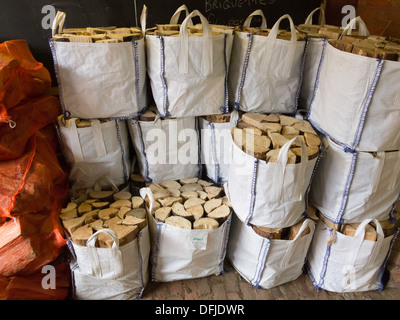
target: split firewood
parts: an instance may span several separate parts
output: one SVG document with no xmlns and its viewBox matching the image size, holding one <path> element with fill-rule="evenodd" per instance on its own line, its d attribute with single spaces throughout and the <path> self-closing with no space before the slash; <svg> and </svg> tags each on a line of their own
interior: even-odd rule
<svg viewBox="0 0 400 320">
<path fill-rule="evenodd" d="M 169 189 L 160 189 L 162 190 L 157 190 L 154 192 L 153 193 L 153 198 L 156 200 L 170 196 L 172 194 L 167 190 Z"/>
<path fill-rule="evenodd" d="M 172 207 L 172 206 L 175 202 L 179 202 L 182 203 L 183 201 L 184 200 L 180 197 L 168 197 L 160 199 L 159 200 L 160 204 L 164 207 Z"/>
<path fill-rule="evenodd" d="M 93 210 L 84 214 L 85 215 L 81 216 L 85 218 L 85 224 L 88 224 L 98 219 L 98 214 L 100 210 L 101 209 L 97 209 Z"/>
<path fill-rule="evenodd" d="M 207 198 L 207 193 L 203 191 L 197 191 L 197 193 L 198 197 L 204 200 L 208 199 Z"/>
<path fill-rule="evenodd" d="M 66 207 L 61 209 L 61 213 L 65 213 L 67 212 L 75 209 L 76 211 L 77 207 L 77 203 L 71 202 L 69 202 Z"/>
<path fill-rule="evenodd" d="M 147 221 L 146 219 L 142 219 L 132 216 L 128 216 L 119 223 L 128 226 L 137 226 L 139 230 L 139 231 L 146 227 L 147 223 Z"/>
<path fill-rule="evenodd" d="M 92 205 L 88 203 L 84 202 L 82 202 L 78 207 L 78 215 L 81 216 L 85 213 L 92 211 L 93 209 Z"/>
<path fill-rule="evenodd" d="M 143 208 L 135 208 L 137 209 L 133 209 L 127 212 L 126 211 L 125 217 L 128 216 L 133 216 L 141 219 L 145 219 L 146 217 L 146 210 Z M 155 209 L 156 211 L 159 207 Z"/>
<path fill-rule="evenodd" d="M 204 217 L 206 218 L 201 218 L 197 220 L 193 223 L 193 229 L 216 229 L 220 226 L 219 225 L 218 221 L 212 218 Z"/>
<path fill-rule="evenodd" d="M 191 207 L 192 207 L 204 204 L 205 202 L 205 200 L 198 198 L 193 197 L 191 198 L 190 198 L 184 202 L 184 208 L 187 209 Z"/>
<path fill-rule="evenodd" d="M 232 208 L 231 204 L 227 197 L 228 196 L 224 196 L 223 198 L 222 196 L 222 204 L 226 205 L 230 208 Z"/>
<path fill-rule="evenodd" d="M 179 216 L 187 218 L 191 220 L 193 220 L 193 215 L 186 211 L 184 205 L 178 202 L 175 202 L 172 206 L 172 213 L 177 216 Z"/>
<path fill-rule="evenodd" d="M 203 217 L 204 213 L 204 210 L 202 205 L 200 204 L 198 205 L 192 206 L 186 209 L 187 212 L 191 215 L 192 215 L 195 221 Z"/>
<path fill-rule="evenodd" d="M 270 131 L 271 132 L 280 132 L 282 127 L 281 124 L 277 123 L 268 122 L 268 116 L 262 114 L 254 113 L 246 113 L 242 115 L 242 120 L 253 126 L 266 132 Z"/>
<path fill-rule="evenodd" d="M 118 208 L 104 208 L 106 209 L 101 209 L 98 213 L 99 220 L 100 219 L 104 221 L 110 219 L 114 217 L 118 214 Z"/>
<path fill-rule="evenodd" d="M 159 184 L 162 186 L 167 189 L 179 189 L 183 186 L 180 183 L 174 180 L 166 180 Z"/>
<path fill-rule="evenodd" d="M 297 129 L 291 126 L 286 125 L 282 127 L 281 133 L 282 135 L 287 137 L 290 136 L 292 137 L 300 135 L 300 131 Z"/>
<path fill-rule="evenodd" d="M 291 126 L 295 124 L 296 123 L 298 123 L 302 120 L 297 118 L 284 115 L 279 115 L 280 123 L 283 126 Z"/>
<path fill-rule="evenodd" d="M 120 191 L 113 194 L 113 199 L 114 201 L 121 200 L 130 200 L 132 198 L 132 194 L 128 191 Z"/>
<path fill-rule="evenodd" d="M 74 244 L 81 246 L 85 246 L 87 242 L 87 241 L 93 234 L 93 230 L 89 225 L 85 225 L 78 228 L 73 232 L 72 231 L 71 239 Z"/>
<path fill-rule="evenodd" d="M 219 114 L 215 115 L 208 115 L 203 117 L 206 121 L 214 123 L 226 123 L 230 121 L 230 114 Z"/>
<path fill-rule="evenodd" d="M 144 206 L 144 202 L 143 198 L 142 198 L 138 196 L 133 196 L 131 199 L 131 205 L 132 209 L 139 208 L 143 208 Z"/>
<path fill-rule="evenodd" d="M 92 202 L 91 205 L 93 209 L 103 209 L 109 206 L 110 202 L 106 201 L 94 201 L 96 202 Z"/>
<path fill-rule="evenodd" d="M 278 149 L 274 149 L 269 151 L 266 155 L 266 161 L 270 163 L 277 163 L 278 161 L 279 154 L 281 149 L 279 147 Z M 288 151 L 287 165 L 288 164 L 295 164 L 297 160 L 297 158 L 295 154 L 291 151 L 292 149 Z"/>
<path fill-rule="evenodd" d="M 356 230 L 360 223 L 353 223 L 349 224 L 345 224 L 341 226 L 341 233 L 348 236 L 352 237 L 356 236 L 355 235 Z M 375 228 L 369 224 L 367 224 L 365 228 L 365 233 L 364 240 L 376 241 L 377 237 L 377 234 Z"/>
<path fill-rule="evenodd" d="M 120 219 L 124 219 L 126 215 L 126 213 L 132 210 L 130 207 L 123 207 L 119 208 L 119 209 L 117 214 Z"/>
<path fill-rule="evenodd" d="M 221 196 L 222 191 L 223 193 L 223 189 L 222 187 L 210 186 L 206 186 L 208 187 L 204 187 L 204 190 L 207 194 L 207 198 L 210 199 L 215 198 Z"/>
<path fill-rule="evenodd" d="M 161 192 L 166 189 L 163 187 L 158 183 L 151 182 L 151 183 L 146 184 L 146 186 L 153 192 L 151 193 Z"/>
<path fill-rule="evenodd" d="M 110 226 L 110 229 L 114 231 L 117 235 L 119 242 L 119 246 L 122 246 L 130 242 L 135 239 L 138 233 L 138 227 L 136 226 L 128 226 L 122 225 L 114 224 Z M 98 247 L 103 248 L 111 248 L 114 242 L 108 234 L 102 233 L 98 235 L 97 242 Z"/>
<path fill-rule="evenodd" d="M 317 134 L 310 123 L 308 121 L 304 120 L 299 120 L 301 121 L 294 124 L 293 125 L 294 128 L 297 129 L 302 132 L 306 133 L 310 133 L 316 135 L 318 135 Z"/>
<path fill-rule="evenodd" d="M 181 191 L 178 189 L 168 188 L 167 190 L 169 191 L 172 197 L 180 197 L 181 195 Z"/>
<path fill-rule="evenodd" d="M 78 213 L 76 208 L 62 213 L 59 216 L 61 220 L 69 220 L 75 218 L 79 217 L 78 216 Z"/>
<path fill-rule="evenodd" d="M 179 216 L 171 216 L 167 218 L 166 218 L 164 222 L 165 223 L 179 228 L 188 229 L 192 229 L 192 225 L 191 221 L 183 217 Z"/>
<path fill-rule="evenodd" d="M 183 184 L 181 188 L 180 189 L 181 192 L 194 191 L 202 191 L 203 189 L 203 187 L 199 184 L 196 182 L 197 183 L 193 183 Z"/>
<path fill-rule="evenodd" d="M 224 221 L 227 219 L 231 212 L 231 210 L 228 206 L 224 205 L 222 205 L 212 211 L 208 214 L 208 217 L 216 219 L 218 221 Z"/>
<path fill-rule="evenodd" d="M 171 214 L 172 208 L 170 207 L 161 207 L 155 211 L 154 216 L 157 220 L 164 222 L 166 218 L 168 218 Z"/>
<path fill-rule="evenodd" d="M 92 229 L 96 231 L 100 230 L 104 228 L 103 225 L 103 221 L 101 220 L 96 220 L 92 222 L 89 225 Z"/>
<path fill-rule="evenodd" d="M 245 131 L 251 130 L 253 134 L 262 135 L 263 135 L 263 131 L 247 123 L 242 120 L 241 120 L 237 122 L 237 127 L 244 130 Z"/>
<path fill-rule="evenodd" d="M 204 209 L 207 214 L 211 213 L 212 211 L 222 205 L 222 198 L 214 198 L 204 203 Z"/>
<path fill-rule="evenodd" d="M 145 178 L 140 174 L 136 173 L 132 173 L 130 176 L 130 182 L 132 186 L 139 188 L 145 187 Z"/>
<path fill-rule="evenodd" d="M 195 178 L 180 179 L 179 181 L 182 185 L 191 184 L 197 183 L 198 179 L 199 178 L 193 177 Z"/>
<path fill-rule="evenodd" d="M 103 227 L 107 228 L 111 228 L 109 227 L 114 224 L 119 224 L 122 220 L 117 216 L 114 217 L 107 220 L 103 221 Z"/>
<path fill-rule="evenodd" d="M 204 180 L 200 179 L 198 179 L 197 183 L 204 187 L 211 186 L 214 184 L 212 182 L 208 182 Z"/>
<path fill-rule="evenodd" d="M 181 193 L 181 198 L 182 196 L 183 200 L 186 200 L 190 198 L 195 197 L 193 198 L 199 197 L 199 192 L 204 192 L 199 190 L 200 191 L 185 191 Z"/>
<path fill-rule="evenodd" d="M 273 148 L 273 149 L 277 149 L 283 147 L 283 145 L 289 141 L 290 140 L 279 133 L 275 132 L 268 132 L 268 135 L 271 140 Z"/>
<path fill-rule="evenodd" d="M 111 201 L 113 200 L 112 197 L 114 193 L 114 191 L 100 190 L 102 191 L 90 191 L 88 194 L 89 198 L 93 199 L 97 199 L 100 201 Z"/>
<path fill-rule="evenodd" d="M 383 220 L 385 221 L 379 221 L 380 224 L 383 230 L 384 236 L 384 237 L 388 237 L 394 235 L 395 232 L 397 227 L 396 226 L 392 221 L 388 220 Z M 375 228 L 376 228 L 376 226 L 374 222 L 369 223 Z"/>
<path fill-rule="evenodd" d="M 122 207 L 127 207 L 131 208 L 132 207 L 132 203 L 131 200 L 119 200 L 115 201 L 108 206 L 111 208 L 115 208 L 120 209 Z"/>
<path fill-rule="evenodd" d="M 309 133 L 310 132 L 305 132 L 304 135 L 305 142 L 307 146 L 315 146 L 319 147 L 321 143 L 321 141 L 317 134 Z"/>
<path fill-rule="evenodd" d="M 252 228 L 259 236 L 270 239 L 281 239 L 282 230 L 284 229 L 280 228 L 274 228 L 264 227 L 260 226 L 252 225 Z"/>
<path fill-rule="evenodd" d="M 81 217 L 75 218 L 67 220 L 62 221 L 64 228 L 68 234 L 68 235 L 72 236 L 70 235 L 78 228 L 84 225 L 85 221 L 85 217 L 83 216 Z"/>
</svg>

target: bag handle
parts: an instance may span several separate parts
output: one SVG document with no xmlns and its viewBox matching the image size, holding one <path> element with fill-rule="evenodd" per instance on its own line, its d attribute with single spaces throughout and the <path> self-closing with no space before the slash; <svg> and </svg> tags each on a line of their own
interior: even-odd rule
<svg viewBox="0 0 400 320">
<path fill-rule="evenodd" d="M 207 20 L 198 10 L 195 10 L 189 14 L 182 23 L 180 29 L 180 33 L 179 38 L 180 44 L 178 60 L 179 74 L 188 74 L 189 56 L 189 39 L 187 25 L 192 18 L 192 17 L 196 16 L 200 17 L 201 22 L 203 31 L 202 42 L 203 42 L 202 53 L 202 68 L 204 76 L 211 74 L 213 71 L 213 54 L 212 33 L 211 29 Z"/>
<path fill-rule="evenodd" d="M 106 147 L 105 146 L 103 134 L 100 121 L 96 119 L 97 120 L 91 120 L 91 125 L 94 143 L 98 157 L 103 157 L 107 155 Z"/>
<path fill-rule="evenodd" d="M 52 26 L 52 37 L 53 35 L 53 38 L 56 33 L 58 27 L 58 33 L 62 33 L 63 27 L 65 21 L 66 15 L 66 13 L 61 11 L 57 11 L 57 13 L 53 21 Z"/>
<path fill-rule="evenodd" d="M 301 146 L 301 163 L 295 165 L 299 165 L 300 170 L 299 173 L 299 177 L 295 180 L 299 181 L 303 181 L 305 176 L 306 168 L 308 160 L 307 150 L 302 140 L 298 137 L 294 137 L 294 138 L 285 143 L 281 149 L 278 155 L 278 159 L 275 168 L 273 172 L 273 176 L 274 182 L 277 187 L 273 189 L 275 191 L 272 191 L 274 196 L 273 199 L 277 200 L 281 197 L 284 187 L 284 183 L 288 157 L 289 150 L 292 144 L 296 141 L 300 142 Z M 300 183 L 297 183 L 297 189 L 295 193 L 296 197 L 299 195 L 299 191 L 301 188 Z"/>
<path fill-rule="evenodd" d="M 257 9 L 259 10 L 256 10 L 247 17 L 243 24 L 243 27 L 250 27 L 251 22 L 253 17 L 256 16 L 261 16 L 262 18 L 261 28 L 264 29 L 268 28 L 267 27 L 267 23 L 266 18 L 261 9 Z"/>
<path fill-rule="evenodd" d="M 295 252 L 299 251 L 297 247 L 299 247 L 296 245 L 300 242 L 298 241 L 301 237 L 302 232 L 308 227 L 309 227 L 311 235 L 312 234 L 313 234 L 315 227 L 315 222 L 311 219 L 306 218 L 295 237 L 290 243 L 287 250 L 286 251 L 281 263 L 281 266 L 284 267 L 288 265 Z M 302 249 L 303 249 L 302 255 L 306 256 L 304 251 L 308 250 L 308 246 L 305 245 Z"/>
<path fill-rule="evenodd" d="M 184 4 L 177 9 L 173 15 L 170 20 L 170 24 L 178 24 L 179 18 L 182 11 L 185 11 L 186 13 L 186 18 L 189 14 L 189 12 L 187 6 Z M 192 21 L 188 21 L 189 25 L 191 25 L 193 24 Z"/>
<path fill-rule="evenodd" d="M 121 277 L 123 273 L 123 269 L 122 256 L 121 252 L 119 248 L 119 240 L 117 234 L 113 230 L 108 228 L 104 228 L 99 230 L 90 237 L 87 241 L 86 245 L 90 263 L 91 267 L 91 274 L 96 277 L 103 277 L 102 270 L 98 253 L 98 250 L 101 249 L 109 250 L 109 263 L 113 265 L 114 275 L 110 278 L 117 279 Z M 113 245 L 110 249 L 106 248 L 95 248 L 96 241 L 98 237 L 101 233 L 105 233 L 110 236 L 113 241 Z"/>
<path fill-rule="evenodd" d="M 71 118 L 67 120 L 67 124 L 68 124 L 65 128 L 67 129 L 69 134 L 68 135 L 71 140 L 70 148 L 73 156 L 76 163 L 82 162 L 85 160 L 83 154 L 76 123 L 77 118 Z"/>
<path fill-rule="evenodd" d="M 279 30 L 280 24 L 283 19 L 288 19 L 290 23 L 291 38 L 289 41 L 289 47 L 286 53 L 285 61 L 283 69 L 282 68 L 281 73 L 284 77 L 288 78 L 290 75 L 295 55 L 297 40 L 297 33 L 296 28 L 290 15 L 286 14 L 279 18 L 272 28 L 267 38 L 267 43 L 265 52 L 263 56 L 263 61 L 262 63 L 266 65 L 267 74 L 270 66 L 270 62 L 274 47 L 277 37 Z"/>
<path fill-rule="evenodd" d="M 322 7 L 318 7 L 311 11 L 311 12 L 306 19 L 304 23 L 304 24 L 308 25 L 312 25 L 312 22 L 313 16 L 316 11 L 320 10 L 321 20 L 320 26 L 324 26 L 326 22 L 325 17 L 325 12 L 323 8 Z"/>
<path fill-rule="evenodd" d="M 347 264 L 354 267 L 356 262 L 362 245 L 364 241 L 366 227 L 371 221 L 374 222 L 376 226 L 377 236 L 373 250 L 369 258 L 369 261 L 374 262 L 378 254 L 381 247 L 384 236 L 383 230 L 380 223 L 377 219 L 364 219 L 357 228 L 353 240 L 353 249 L 349 251 L 347 255 L 347 259 L 348 263 Z"/>
<path fill-rule="evenodd" d="M 369 36 L 370 34 L 368 29 L 365 23 L 360 16 L 358 16 L 354 18 L 347 24 L 339 38 L 340 40 L 345 34 L 347 35 L 351 35 L 353 27 L 355 27 L 358 23 L 359 31 L 359 35 L 364 36 Z"/>
</svg>

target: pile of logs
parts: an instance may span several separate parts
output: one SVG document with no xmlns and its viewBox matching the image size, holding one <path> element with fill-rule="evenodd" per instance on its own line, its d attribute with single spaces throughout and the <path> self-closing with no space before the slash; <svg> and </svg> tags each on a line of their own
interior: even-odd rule
<svg viewBox="0 0 400 320">
<path fill-rule="evenodd" d="M 278 158 L 279 153 L 283 145 L 295 137 L 301 140 L 306 147 L 308 158 L 311 160 L 318 156 L 321 142 L 319 137 L 308 121 L 284 115 L 271 114 L 267 115 L 255 113 L 245 113 L 238 122 L 236 127 L 232 128 L 232 135 L 234 143 L 246 153 L 266 162 L 276 163 Z M 288 164 L 293 164 L 301 162 L 301 143 L 297 140 L 292 144 L 288 154 Z"/>
<path fill-rule="evenodd" d="M 272 228 L 253 225 L 252 224 L 252 228 L 259 236 L 270 239 L 290 240 L 294 240 L 300 230 L 301 227 L 306 218 L 302 218 L 301 221 L 294 225 L 290 227 L 282 228 Z M 301 232 L 300 237 L 302 237 L 310 233 L 310 229 L 311 228 L 307 227 Z"/>
<path fill-rule="evenodd" d="M 179 36 L 181 24 L 158 24 L 153 28 L 146 30 L 146 34 L 150 35 L 167 36 Z M 211 30 L 213 36 L 224 34 L 233 34 L 234 28 L 229 26 L 221 25 L 210 24 Z M 203 36 L 203 32 L 201 23 L 196 25 L 192 25 L 187 27 L 189 36 Z"/>
<path fill-rule="evenodd" d="M 191 229 L 215 229 L 224 223 L 231 213 L 231 206 L 226 196 L 222 187 L 215 186 L 214 184 L 195 177 L 186 179 L 176 180 L 167 180 L 161 183 L 151 183 L 147 184 L 153 194 L 154 202 L 151 213 L 155 219 L 157 221 L 172 225 L 180 228 Z"/>
<path fill-rule="evenodd" d="M 85 246 L 88 239 L 97 231 L 104 228 L 108 228 L 112 230 L 117 234 L 120 247 L 135 239 L 140 231 L 147 225 L 146 212 L 144 205 L 144 200 L 138 196 L 132 196 L 130 192 L 124 191 L 117 192 L 105 190 L 100 191 L 89 191 L 87 199 L 79 203 L 75 202 L 69 202 L 67 206 L 62 209 L 59 216 L 62 222 L 64 228 L 73 243 L 80 246 Z M 111 248 L 113 244 L 113 240 L 107 235 L 103 233 L 99 235 L 96 245 L 101 248 Z"/>
<path fill-rule="evenodd" d="M 143 39 L 143 33 L 140 28 L 134 27 L 116 28 L 118 27 L 97 27 L 95 28 L 89 27 L 85 28 L 75 28 L 63 29 L 61 33 L 54 35 L 53 38 L 55 41 L 70 42 L 98 43 L 115 43 Z"/>
</svg>

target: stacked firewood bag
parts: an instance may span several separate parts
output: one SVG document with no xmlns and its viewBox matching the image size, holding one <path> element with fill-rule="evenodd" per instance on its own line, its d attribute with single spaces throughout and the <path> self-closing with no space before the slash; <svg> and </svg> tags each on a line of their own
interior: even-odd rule
<svg viewBox="0 0 400 320">
<path fill-rule="evenodd" d="M 314 170 L 319 154 L 320 139 L 308 121 L 285 115 L 273 114 L 244 113 L 232 131 L 232 161 L 230 165 L 228 181 L 225 185 L 226 192 L 235 214 L 229 239 L 227 256 L 236 270 L 250 283 L 255 287 L 270 288 L 294 280 L 301 275 L 309 246 L 314 232 L 315 222 L 307 216 L 307 196 Z"/>
<path fill-rule="evenodd" d="M 66 242 L 63 229 L 58 219 L 58 213 L 67 200 L 68 194 L 67 174 L 59 161 L 56 131 L 54 127 L 57 116 L 61 111 L 59 100 L 55 97 L 47 95 L 51 85 L 50 74 L 45 67 L 34 59 L 25 40 L 11 40 L 0 44 L 0 212 L 0 300 L 55 300 L 67 298 L 70 285 L 70 274 L 69 265 L 62 256 Z"/>
<path fill-rule="evenodd" d="M 71 258 L 70 262 L 73 281 L 72 299 L 133 299 L 140 298 L 148 279 L 147 269 L 150 246 L 146 215 L 135 217 L 125 214 L 131 210 L 135 210 L 134 198 L 130 191 L 129 182 L 135 158 L 132 149 L 128 122 L 146 111 L 148 103 L 145 44 L 143 30 L 139 28 L 111 27 L 64 28 L 66 13 L 58 12 L 54 21 L 50 43 L 58 83 L 62 113 L 58 116 L 57 127 L 64 158 L 69 169 L 68 177 L 70 182 L 69 205 L 62 210 L 60 217 L 67 235 Z M 121 196 L 119 192 L 126 192 L 123 199 L 116 199 Z"/>
<path fill-rule="evenodd" d="M 307 266 L 309 274 L 317 288 L 338 292 L 360 291 L 382 289 L 382 277 L 392 244 L 397 235 L 397 230 L 393 214 L 396 201 L 400 192 L 400 146 L 398 134 L 399 130 L 399 90 L 397 85 L 400 80 L 400 64 L 392 51 L 384 47 L 393 45 L 389 40 L 370 36 L 361 18 L 357 17 L 349 23 L 337 40 L 325 40 L 315 83 L 315 88 L 307 118 L 324 137 L 322 143 L 323 153 L 314 177 L 310 193 L 310 201 L 317 209 L 320 217 L 310 249 Z M 358 36 L 352 36 L 350 32 L 355 24 L 359 25 Z"/>
</svg>

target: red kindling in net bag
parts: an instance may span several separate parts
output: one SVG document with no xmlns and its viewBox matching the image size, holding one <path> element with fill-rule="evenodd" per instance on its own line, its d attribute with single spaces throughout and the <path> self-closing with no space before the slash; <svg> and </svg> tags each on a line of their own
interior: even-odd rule
<svg viewBox="0 0 400 320">
<path fill-rule="evenodd" d="M 24 40 L 11 40 L 0 43 L 0 122 L 7 122 L 10 118 L 6 111 L 21 103 L 26 99 L 36 97 L 47 93 L 51 86 L 51 77 L 49 71 L 40 62 L 36 61 L 32 54 L 26 41 Z"/>
<path fill-rule="evenodd" d="M 43 96 L 30 100 L 23 104 L 19 105 L 8 111 L 8 114 L 14 122 L 16 126 L 12 127 L 6 123 L 0 123 L 0 161 L 3 160 L 15 159 L 21 157 L 30 138 L 38 131 L 50 124 L 55 122 L 58 116 L 61 112 L 61 105 L 59 99 L 53 96 Z"/>
</svg>

